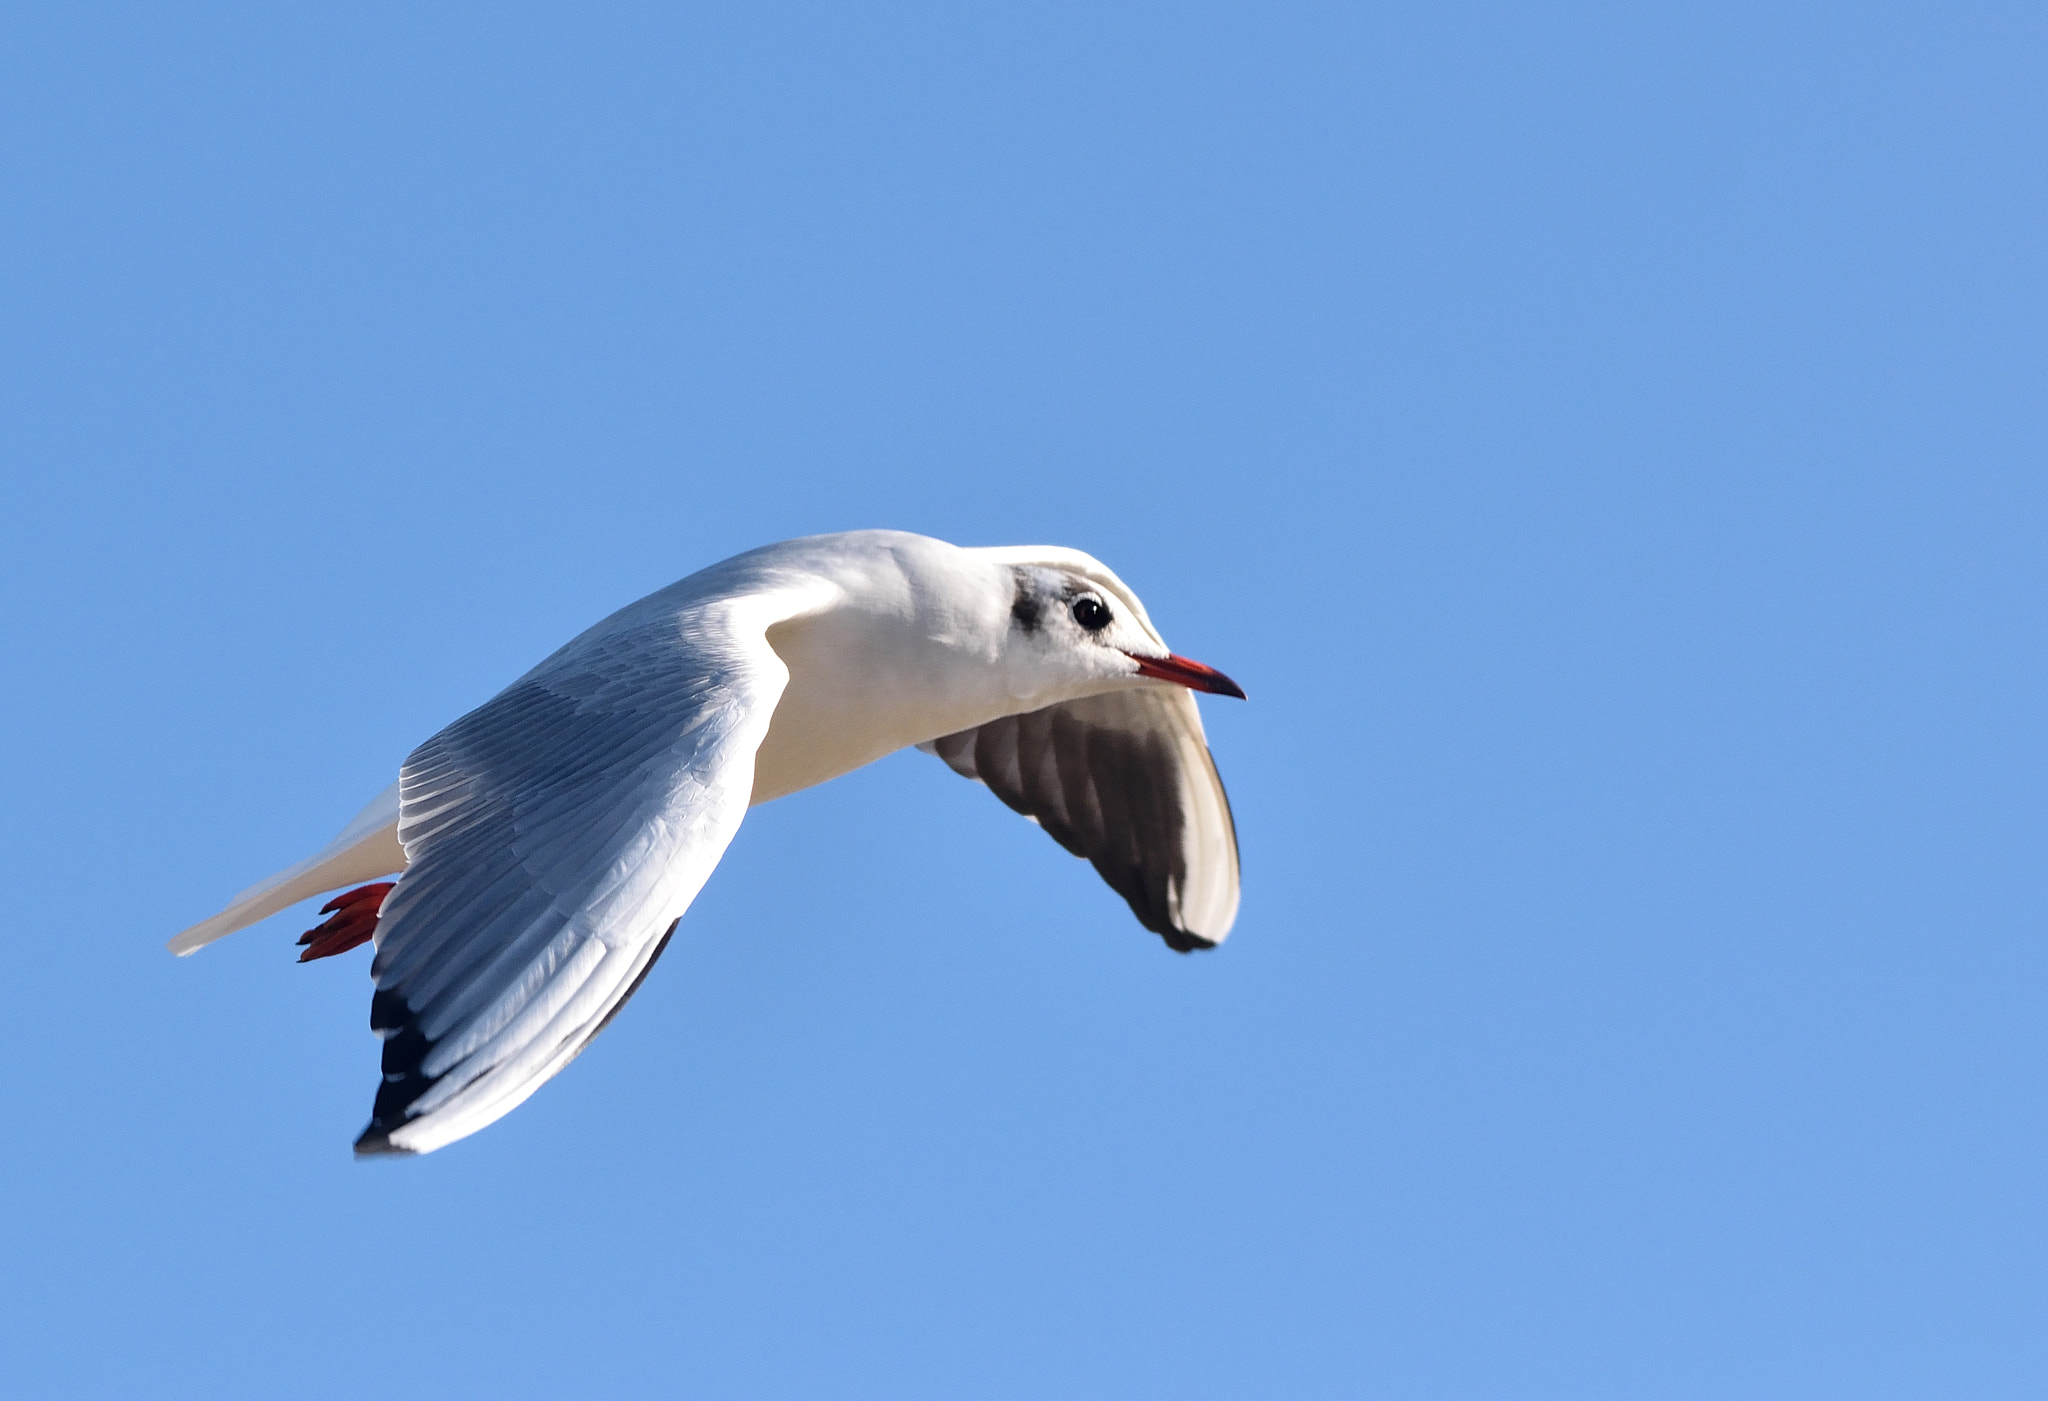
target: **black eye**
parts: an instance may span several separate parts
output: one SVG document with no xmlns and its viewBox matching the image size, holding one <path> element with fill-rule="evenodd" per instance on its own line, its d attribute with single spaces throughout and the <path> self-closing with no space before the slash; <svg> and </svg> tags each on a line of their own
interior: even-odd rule
<svg viewBox="0 0 2048 1401">
<path fill-rule="evenodd" d="M 1113 613 L 1099 600 L 1088 595 L 1075 600 L 1071 606 L 1072 615 L 1077 623 L 1089 632 L 1099 632 L 1113 621 Z"/>
</svg>

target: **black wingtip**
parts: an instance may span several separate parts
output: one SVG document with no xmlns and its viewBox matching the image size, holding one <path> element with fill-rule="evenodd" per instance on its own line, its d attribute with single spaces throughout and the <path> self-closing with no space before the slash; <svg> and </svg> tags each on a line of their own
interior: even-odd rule
<svg viewBox="0 0 2048 1401">
<path fill-rule="evenodd" d="M 389 1133 L 407 1123 L 411 1106 L 434 1085 L 434 1078 L 425 1074 L 423 1063 L 435 1044 L 421 1032 L 416 1016 L 400 994 L 382 988 L 372 996 L 371 1028 L 385 1036 L 380 1059 L 383 1073 L 373 1103 L 371 1121 L 355 1144 L 358 1157 L 412 1152 L 390 1142 Z"/>
<path fill-rule="evenodd" d="M 418 1151 L 395 1144 L 391 1141 L 389 1130 L 373 1119 L 354 1143 L 354 1154 L 358 1160 L 384 1156 L 416 1156 Z"/>
</svg>

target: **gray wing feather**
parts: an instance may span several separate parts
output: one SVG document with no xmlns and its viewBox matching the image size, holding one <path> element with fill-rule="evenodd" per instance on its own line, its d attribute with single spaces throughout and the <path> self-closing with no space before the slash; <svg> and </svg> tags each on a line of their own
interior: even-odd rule
<svg viewBox="0 0 2048 1401">
<path fill-rule="evenodd" d="M 428 1151 L 481 1128 L 516 1106 L 578 1053 L 635 990 L 739 825 L 751 794 L 753 759 L 788 674 L 766 643 L 762 608 L 736 627 L 731 609 L 645 612 L 608 621 L 418 748 L 402 767 L 399 836 L 409 861 L 378 920 L 371 1027 L 384 1039 L 383 1080 L 358 1153 Z"/>
<path fill-rule="evenodd" d="M 1072 701 L 996 721 L 920 745 L 1033 820 L 1066 849 L 1090 860 L 1109 886 L 1126 899 L 1139 921 L 1179 952 L 1214 946 L 1228 934 L 1238 905 L 1239 871 L 1236 838 L 1228 801 L 1204 737 L 1194 699 L 1186 690 L 1142 687 Z"/>
</svg>

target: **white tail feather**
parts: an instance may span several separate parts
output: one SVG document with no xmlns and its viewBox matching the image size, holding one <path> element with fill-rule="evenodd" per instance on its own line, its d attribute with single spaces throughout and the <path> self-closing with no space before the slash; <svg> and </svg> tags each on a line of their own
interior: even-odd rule
<svg viewBox="0 0 2048 1401">
<path fill-rule="evenodd" d="M 394 782 L 358 814 L 329 845 L 313 856 L 243 891 L 222 912 L 181 932 L 166 945 L 172 953 L 183 956 L 312 895 L 403 870 L 407 860 L 396 836 L 400 805 L 400 785 Z"/>
</svg>

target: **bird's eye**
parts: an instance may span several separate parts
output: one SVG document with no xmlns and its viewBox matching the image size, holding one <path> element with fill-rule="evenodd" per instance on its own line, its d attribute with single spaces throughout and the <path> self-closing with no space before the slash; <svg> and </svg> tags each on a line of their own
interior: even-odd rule
<svg viewBox="0 0 2048 1401">
<path fill-rule="evenodd" d="M 1072 616 L 1081 627 L 1090 632 L 1099 632 L 1113 621 L 1113 614 L 1100 600 L 1091 596 L 1084 596 L 1075 600 L 1071 606 Z"/>
</svg>

